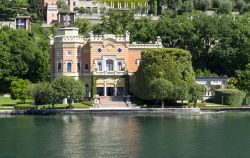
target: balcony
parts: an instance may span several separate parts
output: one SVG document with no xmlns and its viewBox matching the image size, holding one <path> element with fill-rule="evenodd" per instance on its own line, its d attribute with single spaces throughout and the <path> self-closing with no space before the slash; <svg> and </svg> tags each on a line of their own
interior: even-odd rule
<svg viewBox="0 0 250 158">
<path fill-rule="evenodd" d="M 93 75 L 126 75 L 129 73 L 126 71 L 95 71 L 94 70 Z"/>
</svg>

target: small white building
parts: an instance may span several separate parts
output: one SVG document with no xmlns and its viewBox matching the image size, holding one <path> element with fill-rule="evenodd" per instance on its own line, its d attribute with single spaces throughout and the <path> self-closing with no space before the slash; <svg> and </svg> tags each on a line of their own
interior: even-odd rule
<svg viewBox="0 0 250 158">
<path fill-rule="evenodd" d="M 196 77 L 195 79 L 197 84 L 202 85 L 204 85 L 205 89 L 205 93 L 203 97 L 203 100 L 205 100 L 213 96 L 214 96 L 214 90 L 217 89 L 223 89 L 225 88 L 225 84 L 229 81 L 229 78 L 227 77 Z"/>
</svg>

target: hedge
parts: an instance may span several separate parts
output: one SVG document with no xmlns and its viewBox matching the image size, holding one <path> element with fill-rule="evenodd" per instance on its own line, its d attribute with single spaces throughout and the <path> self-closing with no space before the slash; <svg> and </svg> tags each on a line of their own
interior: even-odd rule
<svg viewBox="0 0 250 158">
<path fill-rule="evenodd" d="M 220 89 L 219 90 L 215 90 L 215 102 L 220 103 L 218 104 L 222 104 L 222 100 L 223 98 L 223 103 L 224 105 L 237 106 L 241 105 L 246 95 L 245 92 L 241 91 L 237 89 L 223 89 L 225 90 Z"/>
<path fill-rule="evenodd" d="M 14 106 L 14 109 L 19 110 L 24 110 L 31 109 L 35 109 L 35 106 L 34 105 L 26 104 L 18 104 Z"/>
</svg>

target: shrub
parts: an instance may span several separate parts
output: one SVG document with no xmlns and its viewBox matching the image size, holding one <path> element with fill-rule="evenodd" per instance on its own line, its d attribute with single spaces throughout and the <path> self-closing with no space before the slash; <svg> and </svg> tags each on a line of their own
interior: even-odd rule
<svg viewBox="0 0 250 158">
<path fill-rule="evenodd" d="M 14 109 L 19 110 L 24 110 L 31 109 L 35 109 L 35 106 L 34 105 L 26 104 L 18 104 L 14 106 Z"/>
<path fill-rule="evenodd" d="M 224 90 L 215 90 L 215 102 L 219 103 L 220 105 L 223 101 L 223 104 L 233 106 L 237 106 L 241 105 L 246 94 L 244 94 L 246 93 L 237 89 L 226 89 Z"/>
</svg>

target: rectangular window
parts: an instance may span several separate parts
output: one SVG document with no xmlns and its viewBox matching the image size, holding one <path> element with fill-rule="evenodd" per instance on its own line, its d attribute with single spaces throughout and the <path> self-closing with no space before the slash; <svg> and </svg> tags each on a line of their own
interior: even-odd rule
<svg viewBox="0 0 250 158">
<path fill-rule="evenodd" d="M 109 71 L 113 71 L 113 60 L 107 60 L 106 63 L 106 70 Z"/>
<path fill-rule="evenodd" d="M 56 56 L 62 56 L 62 52 L 61 51 L 57 51 L 56 54 Z"/>
<path fill-rule="evenodd" d="M 81 70 L 81 63 L 82 62 L 78 61 L 77 66 L 77 72 L 80 72 Z"/>
<path fill-rule="evenodd" d="M 72 72 L 72 61 L 66 61 L 67 72 Z"/>
<path fill-rule="evenodd" d="M 118 71 L 122 71 L 122 62 L 119 62 L 117 63 L 118 67 Z"/>
<path fill-rule="evenodd" d="M 76 4 L 76 2 L 73 2 L 73 6 L 77 5 Z"/>
<path fill-rule="evenodd" d="M 78 50 L 77 52 L 77 56 L 81 56 L 81 50 Z"/>
<path fill-rule="evenodd" d="M 57 73 L 61 73 L 62 71 L 62 64 L 59 60 L 57 63 L 57 68 L 56 66 L 57 72 Z"/>
<path fill-rule="evenodd" d="M 87 70 L 89 69 L 88 64 L 84 64 L 84 69 Z"/>
<path fill-rule="evenodd" d="M 98 62 L 97 71 L 102 71 L 102 62 Z"/>
</svg>

